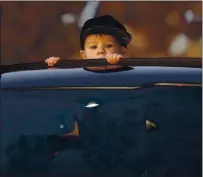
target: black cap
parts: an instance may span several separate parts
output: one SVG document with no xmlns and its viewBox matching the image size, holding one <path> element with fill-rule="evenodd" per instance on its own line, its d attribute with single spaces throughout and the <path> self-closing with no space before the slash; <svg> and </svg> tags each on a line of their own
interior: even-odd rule
<svg viewBox="0 0 203 177">
<path fill-rule="evenodd" d="M 84 49 L 84 41 L 87 36 L 93 34 L 108 34 L 113 36 L 118 40 L 120 44 L 127 47 L 127 46 L 130 42 L 132 38 L 131 34 L 127 32 L 126 28 L 120 22 L 109 15 L 103 15 L 105 16 L 97 17 L 93 18 L 86 21 L 83 26 L 81 30 L 80 37 L 80 41 L 81 49 Z"/>
</svg>

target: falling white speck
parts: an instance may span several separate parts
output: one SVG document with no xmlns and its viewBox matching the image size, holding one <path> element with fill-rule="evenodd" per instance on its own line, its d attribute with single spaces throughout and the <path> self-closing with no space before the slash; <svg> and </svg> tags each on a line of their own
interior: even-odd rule
<svg viewBox="0 0 203 177">
<path fill-rule="evenodd" d="M 183 34 L 179 34 L 172 42 L 169 48 L 169 53 L 173 56 L 179 56 L 184 54 L 187 50 L 189 46 L 190 42 L 189 38 L 185 35 Z"/>
<path fill-rule="evenodd" d="M 62 130 L 64 127 L 64 125 L 61 124 L 60 127 Z"/>
<path fill-rule="evenodd" d="M 88 103 L 85 107 L 90 108 L 96 107 L 100 104 L 98 104 L 94 102 L 90 102 L 92 103 Z"/>
<path fill-rule="evenodd" d="M 60 17 L 62 21 L 62 23 L 66 25 L 75 23 L 76 21 L 76 16 L 72 14 L 66 13 L 62 15 L 60 16 L 62 17 Z"/>
<path fill-rule="evenodd" d="M 192 10 L 187 10 L 189 11 L 186 11 L 184 15 L 187 22 L 190 23 L 192 22 L 194 17 L 194 12 L 193 14 Z"/>
<path fill-rule="evenodd" d="M 95 16 L 100 3 L 100 1 L 99 1 L 93 0 L 95 1 L 87 1 L 87 2 L 80 15 L 78 22 L 78 27 L 80 27 L 81 28 L 85 22 L 86 21 L 89 19 L 94 17 Z"/>
</svg>

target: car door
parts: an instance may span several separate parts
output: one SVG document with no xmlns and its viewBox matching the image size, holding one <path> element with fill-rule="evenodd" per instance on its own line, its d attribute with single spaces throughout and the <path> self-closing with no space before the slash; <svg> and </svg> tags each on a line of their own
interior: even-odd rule
<svg viewBox="0 0 203 177">
<path fill-rule="evenodd" d="M 1 92 L 2 101 L 1 112 L 1 168 L 5 175 L 18 175 L 18 174 L 39 176 L 43 175 L 54 176 L 88 176 L 106 175 L 117 176 L 139 176 L 143 175 L 148 176 L 166 175 L 170 176 L 191 174 L 199 176 L 201 169 L 201 87 L 195 87 L 185 86 L 181 87 L 175 86 L 161 85 L 163 86 L 129 87 L 107 87 L 99 88 L 95 87 L 89 88 L 83 87 L 75 89 L 61 88 L 57 88 L 14 90 L 5 90 Z M 150 122 L 151 126 L 146 126 L 146 121 Z"/>
</svg>

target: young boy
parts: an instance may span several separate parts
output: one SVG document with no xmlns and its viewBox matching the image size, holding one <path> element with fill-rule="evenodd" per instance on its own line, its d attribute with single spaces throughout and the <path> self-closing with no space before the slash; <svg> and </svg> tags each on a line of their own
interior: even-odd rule
<svg viewBox="0 0 203 177">
<path fill-rule="evenodd" d="M 124 26 L 118 21 L 111 16 L 109 15 L 104 15 L 104 16 L 93 18 L 86 21 L 81 30 L 80 37 L 80 48 L 81 46 L 80 55 L 81 59 L 93 59 L 106 58 L 107 60 L 110 64 L 114 64 L 118 62 L 121 58 L 126 56 L 127 54 L 127 47 L 130 42 L 132 38 L 130 34 L 129 34 Z M 51 57 L 45 60 L 45 61 L 48 65 L 49 66 L 53 66 L 61 59 L 58 57 Z M 104 69 L 110 69 L 118 67 L 119 66 L 108 66 Z M 89 69 L 103 69 L 105 68 L 103 67 L 93 67 Z"/>
</svg>

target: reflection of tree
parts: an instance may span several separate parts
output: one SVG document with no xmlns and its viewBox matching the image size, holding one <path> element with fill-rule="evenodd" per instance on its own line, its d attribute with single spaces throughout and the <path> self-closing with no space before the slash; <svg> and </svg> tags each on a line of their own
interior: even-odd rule
<svg viewBox="0 0 203 177">
<path fill-rule="evenodd" d="M 81 134 L 83 140 L 84 150 L 83 159 L 94 168 L 113 170 L 119 166 L 123 168 L 129 168 L 131 172 L 132 170 L 143 172 L 144 164 L 141 165 L 145 155 L 145 149 L 144 149 L 146 138 L 144 135 L 146 132 L 145 121 L 141 119 L 136 120 L 136 117 L 139 116 L 139 110 L 134 109 L 128 109 L 120 113 L 119 116 L 114 119 L 112 119 L 111 115 L 107 113 L 102 113 L 97 109 L 89 112 L 83 120 L 85 120 L 84 122 L 80 122 L 81 128 L 82 133 Z M 130 156 L 134 156 L 131 159 Z"/>
<path fill-rule="evenodd" d="M 7 148 L 7 155 L 13 168 L 20 173 L 25 174 L 29 174 L 33 171 L 33 174 L 41 173 L 45 173 L 54 156 L 54 152 L 65 151 L 71 149 L 78 149 L 82 150 L 82 157 L 85 162 L 91 166 L 92 170 L 105 170 L 109 171 L 114 170 L 121 170 L 118 168 L 128 169 L 132 172 L 143 171 L 144 164 L 140 162 L 144 159 L 144 148 L 142 140 L 146 140 L 146 137 L 142 136 L 146 131 L 145 122 L 140 119 L 136 120 L 136 117 L 140 116 L 137 109 L 127 109 L 119 113 L 119 115 L 113 118 L 107 111 L 103 112 L 98 108 L 90 109 L 84 113 L 83 119 L 79 120 L 75 117 L 76 121 L 78 121 L 79 133 L 79 137 L 68 133 L 63 136 L 61 135 L 49 135 L 48 137 L 38 136 L 22 136 L 14 143 Z"/>
<path fill-rule="evenodd" d="M 46 169 L 50 163 L 52 158 L 51 153 L 47 147 L 45 142 L 45 138 L 38 136 L 20 136 L 16 143 L 11 144 L 7 149 L 6 152 L 7 156 L 10 160 L 10 164 L 15 171 L 20 174 L 31 174 L 33 175 L 38 174 L 42 174 L 46 172 Z"/>
</svg>

